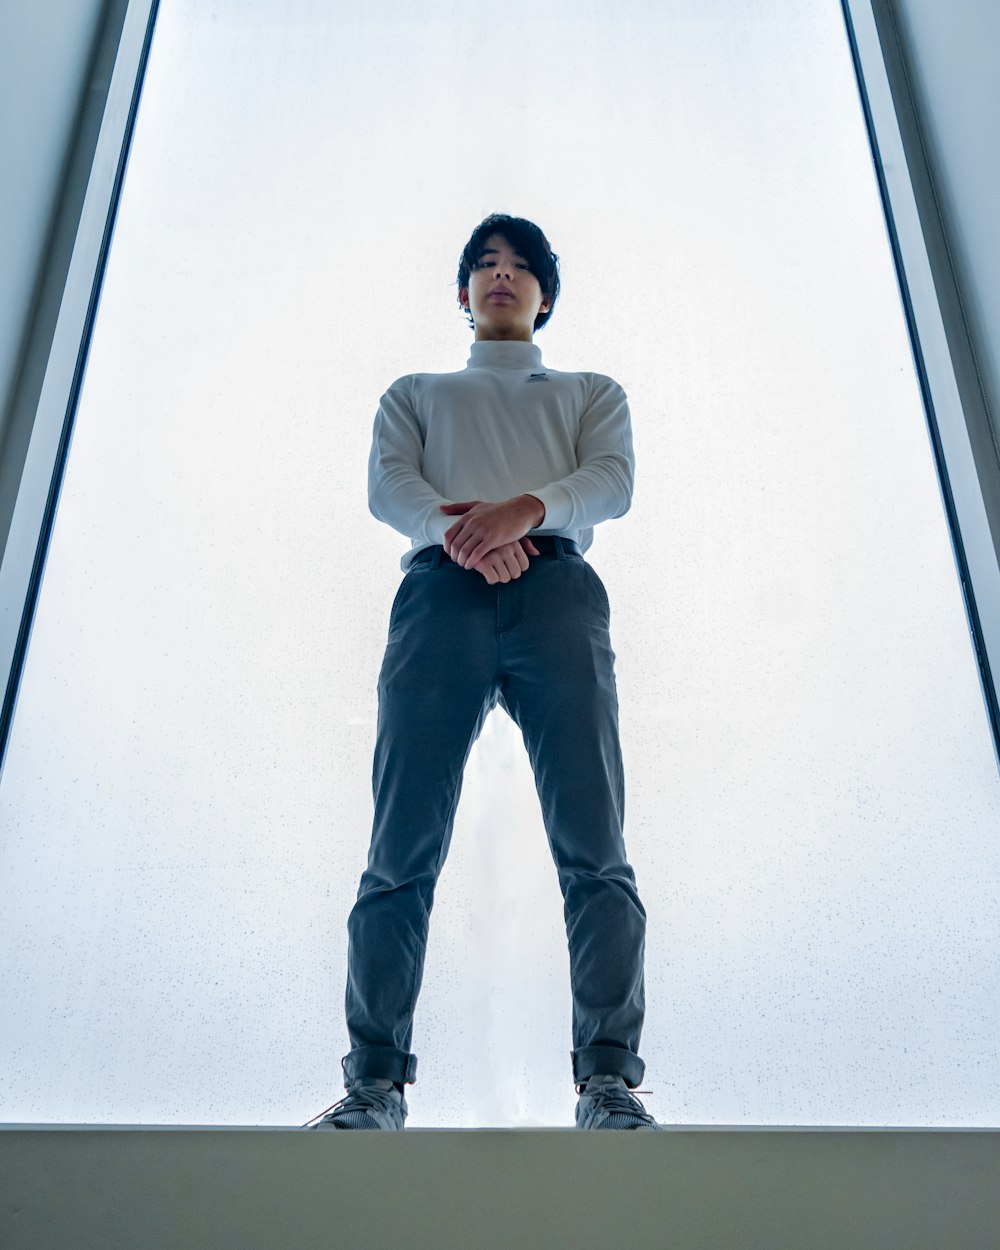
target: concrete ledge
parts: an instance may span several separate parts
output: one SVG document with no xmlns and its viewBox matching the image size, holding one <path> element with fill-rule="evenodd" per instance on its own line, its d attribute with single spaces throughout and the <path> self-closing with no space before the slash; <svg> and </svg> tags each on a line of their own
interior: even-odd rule
<svg viewBox="0 0 1000 1250">
<path fill-rule="evenodd" d="M 296 1128 L 0 1125 L 0 1245 L 9 1250 L 288 1250 L 293 1247 L 362 1250 L 561 1250 L 595 1248 L 681 1250 L 996 1250 L 1000 1244 L 1000 1130 L 838 1129 L 683 1127 L 660 1133 L 582 1133 L 569 1129 L 497 1130 L 409 1130 L 401 1134 L 314 1132 Z"/>
</svg>

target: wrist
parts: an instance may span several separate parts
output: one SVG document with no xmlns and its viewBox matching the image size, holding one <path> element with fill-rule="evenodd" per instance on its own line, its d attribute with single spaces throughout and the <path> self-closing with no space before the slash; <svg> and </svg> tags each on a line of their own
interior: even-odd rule
<svg viewBox="0 0 1000 1250">
<path fill-rule="evenodd" d="M 535 528 L 543 523 L 546 511 L 544 503 L 535 496 L 530 494 L 524 494 L 521 498 L 525 501 L 526 509 L 529 513 L 530 524 L 528 528 Z"/>
</svg>

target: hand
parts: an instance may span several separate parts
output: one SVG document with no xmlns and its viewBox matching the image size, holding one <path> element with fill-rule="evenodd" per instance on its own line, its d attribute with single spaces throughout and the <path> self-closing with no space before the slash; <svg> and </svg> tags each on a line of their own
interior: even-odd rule
<svg viewBox="0 0 1000 1250">
<path fill-rule="evenodd" d="M 528 530 L 541 524 L 544 517 L 544 505 L 533 496 L 523 495 L 496 504 L 475 500 L 441 505 L 439 509 L 449 515 L 461 515 L 461 519 L 448 529 L 444 536 L 444 549 L 451 559 L 463 567 L 475 566 L 489 553 L 497 548 L 512 543 L 526 535 Z"/>
<path fill-rule="evenodd" d="M 534 543 L 528 538 L 524 537 L 518 541 L 503 545 L 491 551 L 478 562 L 467 567 L 482 574 L 489 584 L 506 583 L 519 577 L 529 566 L 528 556 L 540 554 Z"/>
</svg>

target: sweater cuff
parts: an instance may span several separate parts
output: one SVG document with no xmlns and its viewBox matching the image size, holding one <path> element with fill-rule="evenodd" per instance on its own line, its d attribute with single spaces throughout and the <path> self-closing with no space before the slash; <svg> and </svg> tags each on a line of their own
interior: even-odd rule
<svg viewBox="0 0 1000 1250">
<path fill-rule="evenodd" d="M 462 517 L 443 513 L 435 506 L 435 513 L 425 524 L 425 532 L 432 543 L 443 546 L 445 532 Z"/>
<path fill-rule="evenodd" d="M 568 492 L 556 483 L 539 489 L 533 489 L 526 492 L 541 501 L 545 508 L 545 515 L 538 528 L 561 530 L 570 527 L 572 508 L 572 500 Z"/>
</svg>

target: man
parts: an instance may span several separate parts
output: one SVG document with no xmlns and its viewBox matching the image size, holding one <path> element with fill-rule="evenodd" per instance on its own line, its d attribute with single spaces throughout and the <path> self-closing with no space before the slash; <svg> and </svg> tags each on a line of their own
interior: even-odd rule
<svg viewBox="0 0 1000 1250">
<path fill-rule="evenodd" d="M 607 594 L 584 556 L 597 522 L 623 515 L 630 507 L 634 466 L 629 409 L 623 388 L 603 374 L 548 371 L 531 337 L 550 317 L 559 292 L 558 258 L 536 224 L 496 213 L 478 225 L 461 255 L 457 297 L 476 334 L 464 371 L 401 377 L 381 396 L 368 471 L 372 514 L 412 539 L 401 565 L 405 573 L 390 612 L 387 646 L 378 684 L 379 712 L 373 772 L 374 824 L 368 861 L 350 917 L 346 1018 L 352 1049 L 342 1060 L 347 1096 L 313 1128 L 402 1130 L 408 1110 L 403 1085 L 416 1082 L 416 1056 L 409 1052 L 435 886 L 448 851 L 465 765 L 488 713 L 499 703 L 522 729 L 564 900 L 573 994 L 573 1073 L 578 1095 L 578 1128 L 658 1129 L 634 1094 L 645 1070 L 637 1051 L 644 1015 L 645 916 L 623 842 L 624 790 Z"/>
</svg>

